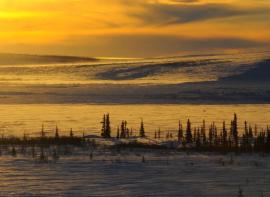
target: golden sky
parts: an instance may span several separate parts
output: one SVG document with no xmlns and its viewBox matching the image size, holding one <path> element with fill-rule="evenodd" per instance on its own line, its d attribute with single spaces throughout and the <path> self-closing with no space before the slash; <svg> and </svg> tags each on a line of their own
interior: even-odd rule
<svg viewBox="0 0 270 197">
<path fill-rule="evenodd" d="M 0 0 L 0 52 L 48 54 L 60 54 L 90 56 L 119 56 L 124 57 L 155 56 L 173 54 L 188 50 L 229 49 L 267 47 L 270 42 L 270 0 L 265 0 Z"/>
</svg>

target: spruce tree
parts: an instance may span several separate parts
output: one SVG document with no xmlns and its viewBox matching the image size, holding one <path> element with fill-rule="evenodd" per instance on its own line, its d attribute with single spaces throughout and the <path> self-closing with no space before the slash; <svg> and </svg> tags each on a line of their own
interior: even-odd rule
<svg viewBox="0 0 270 197">
<path fill-rule="evenodd" d="M 209 130 L 209 135 L 208 133 L 209 139 L 209 145 L 212 146 L 213 144 L 214 138 L 213 125 L 214 124 L 211 124 Z"/>
<path fill-rule="evenodd" d="M 226 125 L 225 121 L 223 121 L 223 125 L 222 136 L 222 143 L 225 148 L 227 145 L 227 136 L 228 138 L 227 134 L 228 136 L 227 132 Z"/>
<path fill-rule="evenodd" d="M 146 137 L 145 134 L 144 123 L 142 118 L 140 128 L 140 137 L 144 137 L 142 138 Z"/>
<path fill-rule="evenodd" d="M 238 146 L 238 127 L 237 116 L 235 112 L 234 116 L 233 125 L 232 123 L 232 128 L 233 136 L 236 149 Z"/>
<path fill-rule="evenodd" d="M 117 128 L 117 139 L 121 138 L 120 137 L 120 134 L 119 125 Z"/>
<path fill-rule="evenodd" d="M 133 128 L 131 128 L 130 133 L 130 137 L 134 136 L 133 135 Z"/>
<path fill-rule="evenodd" d="M 248 137 L 248 130 L 247 121 L 245 121 L 244 124 L 244 132 Z"/>
<path fill-rule="evenodd" d="M 265 151 L 267 152 L 270 152 L 270 130 L 268 128 L 267 132 L 266 143 Z"/>
<path fill-rule="evenodd" d="M 186 134 L 186 143 L 192 143 L 192 136 L 191 123 L 189 119 L 188 119 L 187 123 Z"/>
<path fill-rule="evenodd" d="M 102 126 L 101 133 L 101 135 L 104 139 L 105 135 L 106 130 L 105 132 L 106 128 L 106 117 L 104 113 L 103 118 L 101 122 Z"/>
<path fill-rule="evenodd" d="M 130 132 L 128 128 L 126 128 L 126 137 L 129 138 L 130 136 Z"/>
<path fill-rule="evenodd" d="M 197 142 L 196 141 L 197 135 L 196 137 L 197 133 L 197 128 L 195 127 L 193 131 L 192 140 L 193 142 Z"/>
<path fill-rule="evenodd" d="M 59 140 L 59 131 L 58 126 L 56 126 L 55 131 L 55 140 Z"/>
<path fill-rule="evenodd" d="M 214 143 L 216 147 L 218 144 L 218 137 L 217 128 L 214 121 L 213 124 L 213 129 L 214 139 Z"/>
<path fill-rule="evenodd" d="M 178 135 L 178 140 L 179 142 L 183 140 L 183 130 L 182 125 L 180 120 L 179 122 Z"/>
<path fill-rule="evenodd" d="M 257 125 L 258 124 L 255 124 L 255 129 L 254 130 L 256 138 L 258 134 Z"/>
<path fill-rule="evenodd" d="M 196 147 L 199 149 L 201 146 L 201 138 L 199 129 L 198 128 L 196 135 L 195 141 L 196 143 Z"/>
<path fill-rule="evenodd" d="M 73 138 L 74 136 L 72 128 L 70 130 L 70 138 Z"/>
<path fill-rule="evenodd" d="M 111 136 L 111 131 L 110 122 L 110 118 L 109 114 L 104 114 L 103 116 L 103 120 L 101 121 L 102 127 L 101 132 L 101 136 L 104 138 L 110 138 Z"/>
<path fill-rule="evenodd" d="M 24 133 L 23 137 L 23 141 L 25 144 L 27 140 L 27 136 L 26 133 Z"/>
<path fill-rule="evenodd" d="M 201 128 L 201 134 L 203 143 L 205 146 L 207 141 L 206 134 L 206 127 L 205 120 L 203 120 L 203 124 Z"/>
<path fill-rule="evenodd" d="M 252 142 L 253 139 L 253 130 L 251 126 L 249 126 L 249 137 Z"/>
<path fill-rule="evenodd" d="M 108 113 L 106 116 L 105 131 L 105 138 L 111 138 L 111 131 L 110 120 L 110 116 Z"/>
<path fill-rule="evenodd" d="M 126 139 L 127 135 L 127 130 L 128 132 L 127 125 L 127 121 L 124 121 L 124 135 Z"/>
<path fill-rule="evenodd" d="M 44 124 L 42 124 L 41 135 L 41 137 L 42 139 L 46 137 L 45 136 Z"/>
<path fill-rule="evenodd" d="M 125 138 L 125 121 L 122 121 L 120 131 L 120 138 Z"/>
</svg>

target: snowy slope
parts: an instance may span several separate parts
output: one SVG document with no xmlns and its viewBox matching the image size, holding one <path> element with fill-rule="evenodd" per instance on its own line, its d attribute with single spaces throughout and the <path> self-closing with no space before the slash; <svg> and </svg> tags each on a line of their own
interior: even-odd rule
<svg viewBox="0 0 270 197">
<path fill-rule="evenodd" d="M 269 53 L 247 53 L 207 55 L 199 56 L 183 56 L 166 58 L 138 59 L 101 60 L 97 62 L 80 63 L 76 62 L 70 63 L 38 64 L 16 65 L 4 65 L 0 66 L 0 103 L 115 103 L 123 104 L 130 103 L 270 103 L 269 68 Z M 262 80 L 267 83 L 261 83 Z"/>
<path fill-rule="evenodd" d="M 220 81 L 224 80 L 224 81 L 247 82 L 255 82 L 253 83 L 260 82 L 270 82 L 270 60 L 267 60 L 259 62 L 253 65 L 255 67 L 248 70 L 243 73 L 236 75 L 231 76 L 223 79 Z"/>
</svg>

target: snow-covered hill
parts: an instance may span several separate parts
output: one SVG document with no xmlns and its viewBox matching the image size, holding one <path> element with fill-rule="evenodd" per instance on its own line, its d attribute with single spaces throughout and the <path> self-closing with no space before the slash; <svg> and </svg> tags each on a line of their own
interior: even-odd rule
<svg viewBox="0 0 270 197">
<path fill-rule="evenodd" d="M 254 64 L 254 68 L 252 68 L 240 74 L 234 75 L 223 79 L 220 81 L 225 81 L 244 82 L 255 82 L 253 83 L 260 82 L 270 82 L 270 60 L 266 60 Z"/>
<path fill-rule="evenodd" d="M 82 63 L 76 62 L 78 59 L 63 59 L 69 63 L 51 63 L 43 64 L 39 63 L 25 64 L 14 65 L 14 64 L 0 66 L 0 103 L 94 103 L 208 103 L 270 103 L 269 68 L 269 60 L 270 55 L 267 51 L 263 53 L 247 53 L 225 54 L 194 56 L 184 56 L 165 58 L 139 59 L 106 59 Z"/>
</svg>

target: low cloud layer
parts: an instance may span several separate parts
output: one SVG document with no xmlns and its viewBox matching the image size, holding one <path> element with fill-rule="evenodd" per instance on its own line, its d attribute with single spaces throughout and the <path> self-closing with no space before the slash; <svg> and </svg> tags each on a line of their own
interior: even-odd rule
<svg viewBox="0 0 270 197">
<path fill-rule="evenodd" d="M 264 44 L 250 40 L 243 39 L 239 38 L 207 38 L 209 39 L 201 38 L 203 39 L 197 38 L 197 39 L 185 37 L 172 36 L 150 35 L 116 35 L 112 36 L 86 37 L 83 39 L 85 44 L 84 48 L 91 54 L 95 53 L 104 54 L 107 56 L 111 55 L 116 56 L 139 57 L 144 57 L 165 55 L 176 54 L 186 50 L 205 50 L 222 49 L 243 48 L 256 47 L 264 45 Z M 96 42 L 96 48 L 90 45 L 95 42 L 92 40 L 102 40 L 102 42 Z M 75 38 L 76 42 L 81 43 L 80 38 Z M 88 39 L 89 46 L 86 44 Z M 109 49 L 108 46 L 112 46 Z"/>
<path fill-rule="evenodd" d="M 59 51 L 63 51 L 64 54 L 90 56 L 105 56 L 128 57 L 152 57 L 157 56 L 178 54 L 184 51 L 190 51 L 205 52 L 208 50 L 221 50 L 235 48 L 264 47 L 266 43 L 256 42 L 251 40 L 247 40 L 239 38 L 232 38 L 198 39 L 184 37 L 152 35 L 121 35 L 87 36 L 77 36 L 71 37 L 60 43 L 56 43 L 52 45 L 27 45 L 19 45 L 13 46 L 21 53 L 20 49 L 25 49 L 29 54 L 33 48 L 36 53 L 48 53 L 59 54 Z"/>
</svg>

